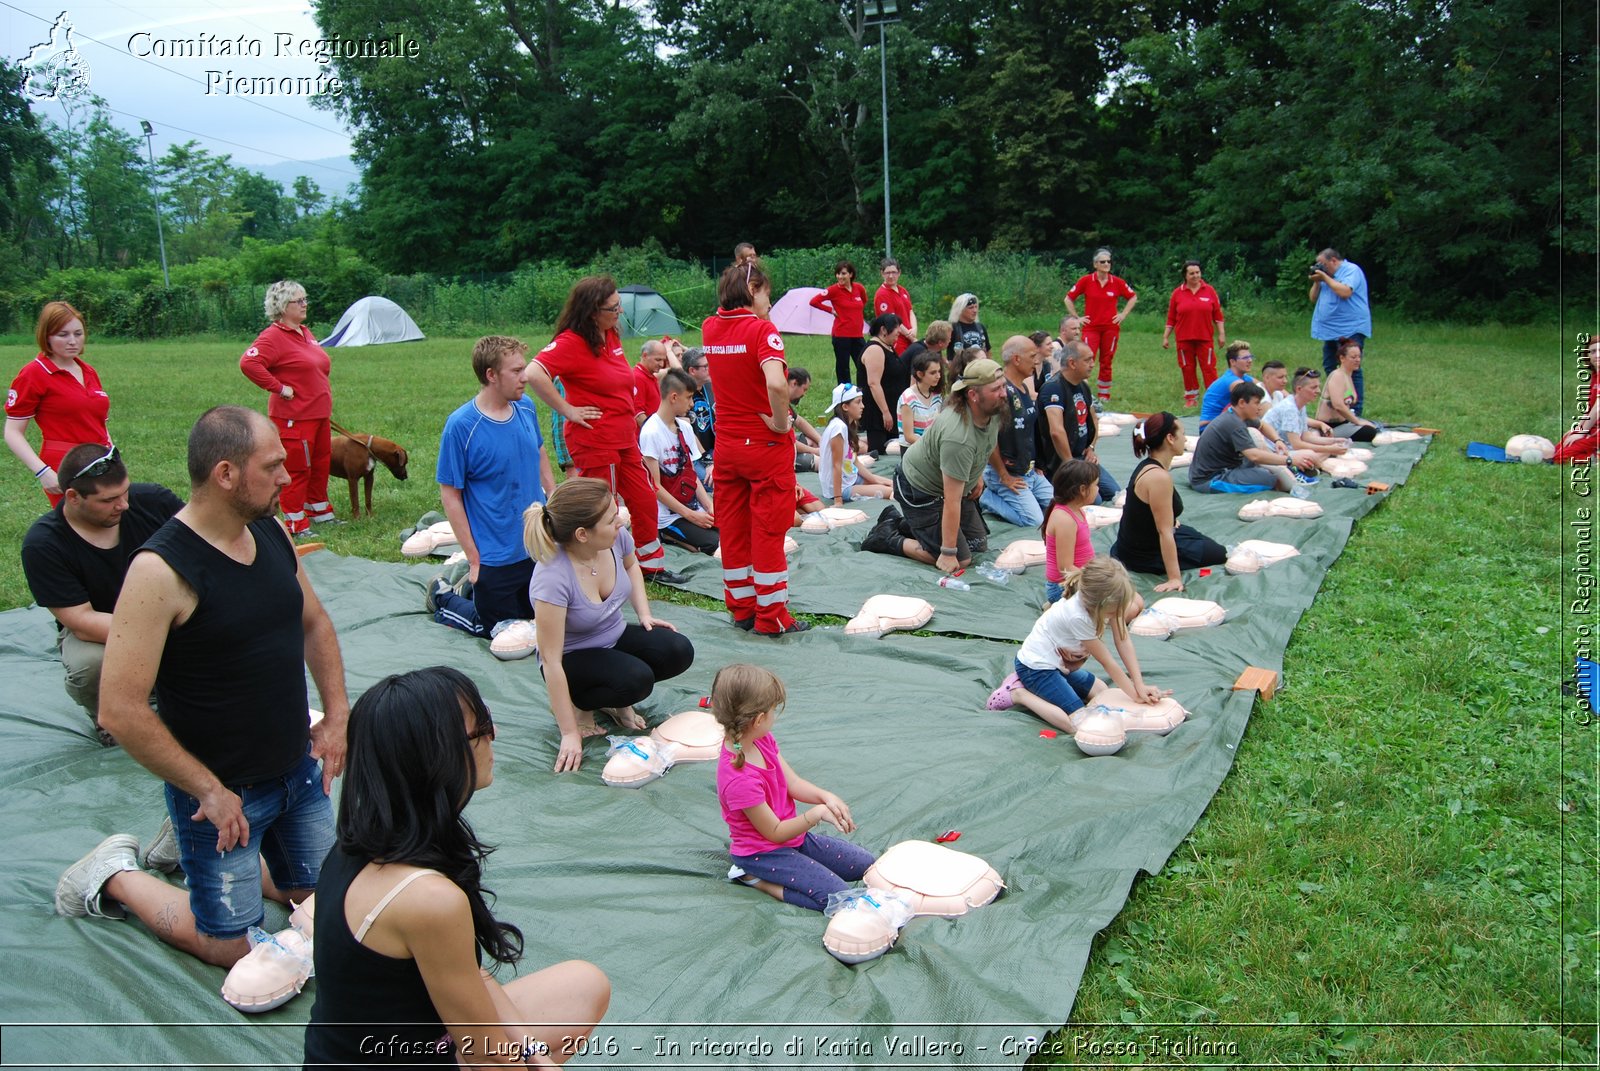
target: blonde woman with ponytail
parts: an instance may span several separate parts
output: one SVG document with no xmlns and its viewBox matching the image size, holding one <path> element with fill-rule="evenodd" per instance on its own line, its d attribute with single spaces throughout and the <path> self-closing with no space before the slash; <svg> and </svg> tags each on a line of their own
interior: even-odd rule
<svg viewBox="0 0 1600 1071">
<path fill-rule="evenodd" d="M 750 664 L 731 664 L 718 671 L 712 687 L 712 708 L 726 735 L 718 760 L 717 793 L 730 834 L 730 881 L 750 886 L 786 903 L 822 912 L 830 895 L 861 879 L 875 860 L 872 854 L 852 843 L 812 832 L 824 820 L 846 834 L 856 829 L 850 809 L 840 797 L 800 777 L 783 757 L 771 731 L 787 695 L 782 681 L 768 669 Z M 813 805 L 797 814 L 796 801 Z"/>
<path fill-rule="evenodd" d="M 534 606 L 539 662 L 561 738 L 554 772 L 577 770 L 582 762 L 582 738 L 601 734 L 594 712 L 602 709 L 625 731 L 642 731 L 647 726 L 633 706 L 650 695 L 656 682 L 682 674 L 694 661 L 693 646 L 669 624 L 653 617 L 631 534 L 621 525 L 617 505 L 609 484 L 598 479 L 574 478 L 557 487 L 546 504 L 534 503 L 524 513 L 524 543 L 537 564 L 528 591 Z M 622 605 L 632 604 L 639 624 L 624 622 Z"/>
<path fill-rule="evenodd" d="M 1015 675 L 1020 685 L 1012 690 L 1012 700 L 1064 732 L 1074 732 L 1071 716 L 1108 686 L 1083 666 L 1091 656 L 1107 671 L 1113 685 L 1140 703 L 1154 703 L 1171 692 L 1144 683 L 1128 629 L 1128 619 L 1139 598 L 1122 564 L 1105 556 L 1090 559 L 1076 575 L 1064 578 L 1065 597 L 1048 608 L 1037 621 L 1015 658 Z M 1109 626 L 1121 666 L 1116 663 L 1102 637 Z"/>
</svg>

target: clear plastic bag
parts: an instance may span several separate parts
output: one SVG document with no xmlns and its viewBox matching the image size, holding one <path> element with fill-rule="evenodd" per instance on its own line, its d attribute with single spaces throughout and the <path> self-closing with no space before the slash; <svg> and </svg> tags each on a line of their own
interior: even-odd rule
<svg viewBox="0 0 1600 1071">
<path fill-rule="evenodd" d="M 831 918 L 842 912 L 859 910 L 877 912 L 896 929 L 904 926 L 915 915 L 912 906 L 898 890 L 885 891 L 862 887 L 846 889 L 830 894 L 823 914 Z"/>
</svg>

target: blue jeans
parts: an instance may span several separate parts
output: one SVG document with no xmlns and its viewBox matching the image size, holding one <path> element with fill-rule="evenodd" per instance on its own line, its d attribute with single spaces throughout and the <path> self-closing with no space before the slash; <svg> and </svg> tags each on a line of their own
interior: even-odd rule
<svg viewBox="0 0 1600 1071">
<path fill-rule="evenodd" d="M 1097 680 L 1094 674 L 1082 669 L 1067 673 L 1057 669 L 1039 670 L 1026 666 L 1018 660 L 1014 660 L 1014 668 L 1022 686 L 1038 697 L 1059 707 L 1069 715 L 1084 707 Z"/>
<path fill-rule="evenodd" d="M 1045 585 L 1045 601 L 1047 605 L 1052 604 L 1060 600 L 1064 594 L 1064 589 L 1062 584 L 1052 581 L 1046 580 Z"/>
<path fill-rule="evenodd" d="M 1020 478 L 1025 482 L 1022 489 L 1013 491 L 1006 488 L 993 468 L 986 467 L 983 474 L 984 489 L 978 502 L 985 510 L 1011 523 L 1025 527 L 1038 527 L 1043 521 L 1044 511 L 1050 508 L 1053 498 L 1053 489 L 1049 480 L 1035 468 Z"/>
<path fill-rule="evenodd" d="M 238 938 L 264 919 L 260 872 L 261 859 L 265 859 L 273 882 L 282 891 L 315 889 L 323 861 L 334 845 L 334 817 L 330 799 L 323 791 L 320 764 L 308 754 L 288 775 L 258 784 L 229 787 L 241 797 L 244 815 L 249 824 L 249 843 L 220 854 L 216 849 L 217 829 L 209 820 L 190 820 L 200 807 L 199 801 L 169 784 L 165 785 L 167 808 L 179 846 L 180 863 L 189 887 L 190 906 L 199 933 L 222 941 Z"/>
<path fill-rule="evenodd" d="M 751 876 L 784 886 L 784 902 L 817 911 L 825 910 L 830 893 L 846 890 L 851 882 L 859 881 L 876 860 L 872 854 L 848 841 L 808 832 L 800 846 L 793 848 L 776 848 L 751 856 L 729 855 L 733 862 Z"/>
<path fill-rule="evenodd" d="M 1324 340 L 1323 345 L 1323 370 L 1325 376 L 1331 373 L 1339 365 L 1338 356 L 1336 352 L 1337 340 Z M 1361 415 L 1365 399 L 1364 381 L 1362 369 L 1358 368 L 1352 377 L 1353 384 L 1357 395 L 1357 399 L 1351 410 L 1357 415 Z M 1367 335 L 1357 332 L 1349 336 L 1360 346 L 1364 354 Z"/>
</svg>

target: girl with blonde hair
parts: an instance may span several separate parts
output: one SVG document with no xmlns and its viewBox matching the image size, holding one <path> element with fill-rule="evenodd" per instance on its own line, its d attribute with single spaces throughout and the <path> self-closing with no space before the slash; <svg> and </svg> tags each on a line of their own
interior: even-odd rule
<svg viewBox="0 0 1600 1071">
<path fill-rule="evenodd" d="M 582 762 L 582 739 L 602 733 L 593 714 L 604 710 L 622 730 L 638 732 L 647 726 L 633 706 L 650 695 L 656 682 L 682 674 L 693 663 L 694 647 L 669 624 L 653 617 L 630 531 L 622 527 L 614 494 L 606 481 L 579 477 L 559 485 L 545 504 L 535 503 L 524 512 L 524 543 L 537 564 L 529 584 L 541 671 L 547 686 L 551 709 L 560 730 L 560 744 L 554 771 L 576 770 Z M 624 603 L 633 606 L 638 624 L 626 624 L 621 613 Z"/>
</svg>

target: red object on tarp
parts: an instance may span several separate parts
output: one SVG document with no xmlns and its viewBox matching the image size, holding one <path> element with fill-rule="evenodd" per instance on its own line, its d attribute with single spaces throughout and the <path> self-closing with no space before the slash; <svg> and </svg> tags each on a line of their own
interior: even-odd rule
<svg viewBox="0 0 1600 1071">
<path fill-rule="evenodd" d="M 935 843 L 949 843 L 958 840 L 962 835 L 960 831 L 952 829 L 946 831 L 935 838 Z"/>
<path fill-rule="evenodd" d="M 1049 739 L 1055 739 L 1057 735 L 1056 731 L 1049 729 L 1045 729 L 1040 731 L 1039 735 L 1044 738 Z"/>
</svg>

